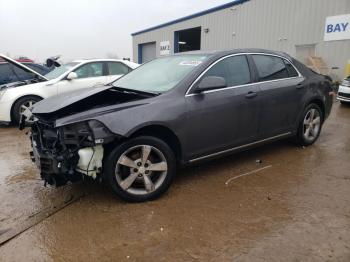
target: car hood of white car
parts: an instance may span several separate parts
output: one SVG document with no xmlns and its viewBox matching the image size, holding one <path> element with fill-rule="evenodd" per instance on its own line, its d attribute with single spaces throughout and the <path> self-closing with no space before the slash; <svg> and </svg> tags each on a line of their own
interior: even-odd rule
<svg viewBox="0 0 350 262">
<path fill-rule="evenodd" d="M 52 80 L 41 82 L 24 85 L 17 85 L 15 84 L 19 82 L 12 83 L 15 85 L 7 85 L 3 86 L 4 89 L 8 90 L 15 89 L 13 90 L 17 93 L 24 93 L 22 94 L 31 93 L 35 90 L 39 88 L 39 89 L 46 86 L 55 84 L 57 81 L 58 80 L 54 79 Z M 1 86 L 0 88 L 1 90 Z"/>
</svg>

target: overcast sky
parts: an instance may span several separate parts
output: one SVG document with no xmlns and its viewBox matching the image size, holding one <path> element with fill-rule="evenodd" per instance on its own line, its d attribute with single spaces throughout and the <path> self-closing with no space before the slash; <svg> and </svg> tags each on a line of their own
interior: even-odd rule
<svg viewBox="0 0 350 262">
<path fill-rule="evenodd" d="M 116 54 L 120 57 L 132 57 L 132 50 L 131 33 L 222 4 L 229 2 L 229 0 L 108 0 L 0 0 L 0 53 L 7 53 L 14 57 L 21 55 L 43 62 L 47 57 L 60 54 L 64 61 L 81 58 L 106 57 L 108 53 Z"/>
</svg>

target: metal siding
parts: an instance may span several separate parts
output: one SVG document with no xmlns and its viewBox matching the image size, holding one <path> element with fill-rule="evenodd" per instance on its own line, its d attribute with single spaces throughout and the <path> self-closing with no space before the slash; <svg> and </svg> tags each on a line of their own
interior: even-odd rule
<svg viewBox="0 0 350 262">
<path fill-rule="evenodd" d="M 323 41 L 325 20 L 326 16 L 338 15 L 350 13 L 350 0 L 253 0 L 231 7 L 188 20 L 184 21 L 151 31 L 133 36 L 133 49 L 134 59 L 137 58 L 137 44 L 156 41 L 157 56 L 159 56 L 159 42 L 169 40 L 171 45 L 171 53 L 174 53 L 174 31 L 201 26 L 202 27 L 201 42 L 201 50 L 212 50 L 253 47 L 284 51 L 293 56 L 296 55 L 295 45 L 316 44 L 316 55 L 322 56 L 330 67 L 336 66 L 341 69 L 333 71 L 340 77 L 343 77 L 344 67 L 347 60 L 350 59 L 350 40 L 326 42 Z M 209 28 L 209 33 L 204 33 L 204 28 Z M 280 41 L 280 38 L 288 39 Z"/>
</svg>

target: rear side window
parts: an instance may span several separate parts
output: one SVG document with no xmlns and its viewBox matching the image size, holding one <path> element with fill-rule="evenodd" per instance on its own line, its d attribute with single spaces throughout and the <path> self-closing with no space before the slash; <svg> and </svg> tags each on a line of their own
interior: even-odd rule
<svg viewBox="0 0 350 262">
<path fill-rule="evenodd" d="M 108 62 L 108 68 L 109 72 L 108 75 L 122 75 L 127 74 L 130 70 L 127 66 L 121 63 L 117 62 Z"/>
<path fill-rule="evenodd" d="M 289 76 L 286 66 L 282 59 L 278 57 L 266 55 L 252 55 L 252 57 L 256 66 L 258 73 L 259 77 L 259 81 L 265 81 L 276 80 L 286 78 L 290 77 Z"/>
<path fill-rule="evenodd" d="M 76 75 L 77 73 L 78 78 L 84 78 L 95 77 L 99 77 L 103 75 L 103 63 L 101 62 L 93 62 L 84 65 L 75 70 Z"/>
<path fill-rule="evenodd" d="M 206 72 L 204 76 L 216 76 L 225 78 L 227 83 L 228 87 L 246 84 L 251 82 L 250 72 L 246 56 L 242 55 L 237 55 L 239 56 L 234 56 L 226 58 L 216 64 Z"/>
</svg>

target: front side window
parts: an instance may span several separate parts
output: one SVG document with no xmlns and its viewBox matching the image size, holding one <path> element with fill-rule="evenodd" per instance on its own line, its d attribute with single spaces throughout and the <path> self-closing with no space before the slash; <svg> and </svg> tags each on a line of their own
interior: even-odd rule
<svg viewBox="0 0 350 262">
<path fill-rule="evenodd" d="M 97 63 L 89 63 L 82 66 L 75 70 L 76 75 L 77 73 L 78 78 L 82 78 L 97 77 L 103 76 L 103 62 L 99 62 Z"/>
<path fill-rule="evenodd" d="M 165 92 L 173 88 L 208 57 L 205 55 L 186 55 L 179 55 L 164 57 L 152 60 L 151 62 L 146 63 L 117 80 L 113 84 L 114 86 L 129 89 L 147 92 L 151 92 L 160 93 Z"/>
<path fill-rule="evenodd" d="M 122 75 L 126 74 L 130 71 L 128 67 L 122 63 L 118 62 L 109 62 L 107 63 L 108 67 L 108 75 Z"/>
<path fill-rule="evenodd" d="M 267 81 L 288 78 L 289 76 L 287 69 L 282 59 L 278 57 L 266 55 L 252 55 L 252 57 L 256 66 L 258 73 L 259 77 L 259 81 Z"/>
<path fill-rule="evenodd" d="M 209 69 L 203 76 L 216 76 L 225 78 L 228 87 L 242 85 L 247 84 L 251 82 L 250 72 L 247 59 L 245 55 L 238 55 L 236 56 L 228 57 L 219 62 Z"/>
</svg>

